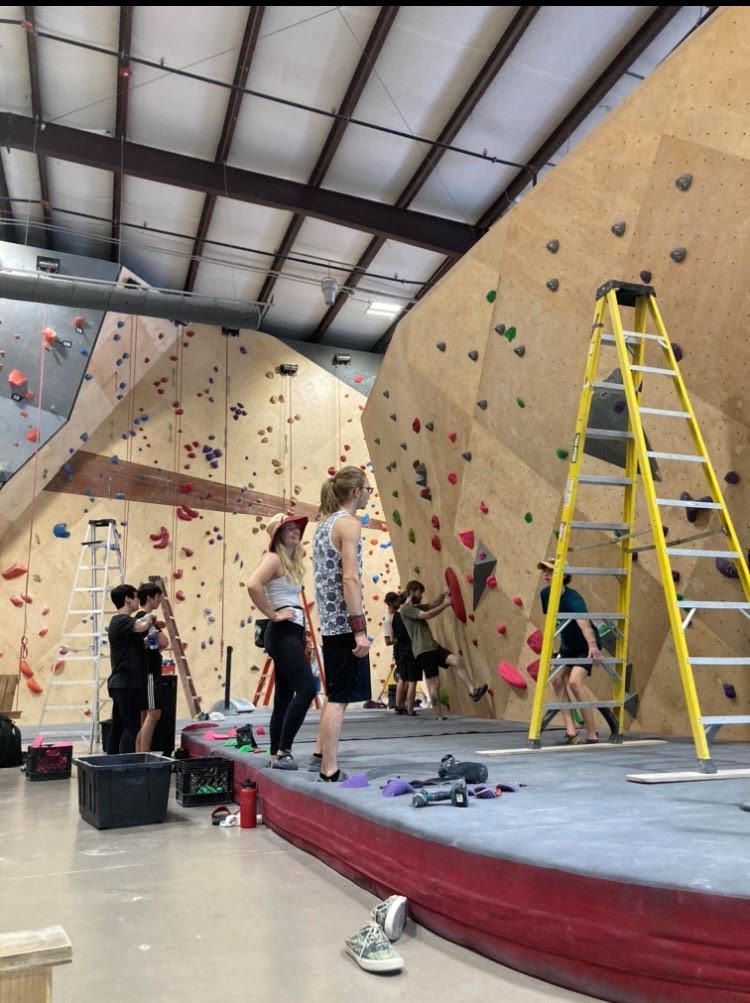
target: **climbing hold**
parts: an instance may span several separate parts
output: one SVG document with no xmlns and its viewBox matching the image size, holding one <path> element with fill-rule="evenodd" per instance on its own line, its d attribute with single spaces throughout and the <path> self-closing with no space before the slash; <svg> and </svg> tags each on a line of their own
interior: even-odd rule
<svg viewBox="0 0 750 1003">
<path fill-rule="evenodd" d="M 150 534 L 149 538 L 153 541 L 158 541 L 162 540 L 165 536 L 168 537 L 169 535 L 168 529 L 164 526 L 161 526 L 159 532 Z"/>
<path fill-rule="evenodd" d="M 550 291 L 555 292 L 559 287 L 559 279 L 553 278 L 547 281 L 546 286 Z"/>
<path fill-rule="evenodd" d="M 503 623 L 497 625 L 496 629 L 497 633 L 501 635 L 505 635 L 506 633 L 506 625 Z"/>
<path fill-rule="evenodd" d="M 566 449 L 558 448 L 556 451 L 557 458 L 564 459 L 568 457 L 569 453 Z"/>
<path fill-rule="evenodd" d="M 392 519 L 396 525 L 401 526 L 402 522 L 400 514 L 397 510 L 392 513 Z"/>
<path fill-rule="evenodd" d="M 726 578 L 735 579 L 739 577 L 737 570 L 733 562 L 725 558 L 716 558 L 715 562 L 717 571 Z"/>
<path fill-rule="evenodd" d="M 543 634 L 541 630 L 537 629 L 528 637 L 526 642 L 533 652 L 537 654 L 541 653 L 543 641 Z"/>
<path fill-rule="evenodd" d="M 488 507 L 484 501 L 480 501 L 479 505 L 479 509 L 483 514 L 487 514 L 489 510 Z"/>
<path fill-rule="evenodd" d="M 730 470 L 725 474 L 724 479 L 726 483 L 734 485 L 738 484 L 740 481 L 740 477 L 738 473 L 732 470 Z"/>
<path fill-rule="evenodd" d="M 416 539 L 414 530 L 410 528 L 408 532 L 408 538 L 411 543 L 415 543 Z"/>
<path fill-rule="evenodd" d="M 431 524 L 433 528 L 438 529 L 440 528 L 440 521 L 438 515 L 433 515 L 431 518 Z"/>
<path fill-rule="evenodd" d="M 382 394 L 387 400 L 389 397 L 389 392 L 388 390 L 384 390 L 382 393 Z"/>
<path fill-rule="evenodd" d="M 525 402 L 520 398 L 516 398 L 516 402 L 519 407 L 523 409 L 524 407 L 525 409 Z"/>
<path fill-rule="evenodd" d="M 486 293 L 486 299 L 489 303 L 493 303 L 496 299 L 497 294 L 495 290 L 491 290 Z"/>
<path fill-rule="evenodd" d="M 434 550 L 439 551 L 441 550 L 441 543 L 440 538 L 435 534 L 431 539 L 431 545 Z"/>
<path fill-rule="evenodd" d="M 626 223 L 623 221 L 616 221 L 610 228 L 612 233 L 617 237 L 622 237 L 626 231 Z"/>
<path fill-rule="evenodd" d="M 406 451 L 407 449 L 408 448 L 406 443 L 405 442 L 401 442 L 399 447 Z"/>
<path fill-rule="evenodd" d="M 526 690 L 528 685 L 515 667 L 509 663 L 502 662 L 497 665 L 497 671 L 501 678 L 514 688 L 521 690 Z"/>
<path fill-rule="evenodd" d="M 531 513 L 527 512 L 524 516 L 524 520 L 526 523 L 530 523 L 533 521 L 533 517 Z"/>
<path fill-rule="evenodd" d="M 686 259 L 687 253 L 686 248 L 682 247 L 674 247 L 670 253 L 670 258 L 676 263 L 680 263 Z"/>
<path fill-rule="evenodd" d="M 533 679 L 531 680 L 537 681 L 540 664 L 540 660 L 538 659 L 529 664 L 526 669 L 527 673 Z"/>
<path fill-rule="evenodd" d="M 392 421 L 397 421 L 397 414 L 393 413 L 389 416 Z"/>
<path fill-rule="evenodd" d="M 515 354 L 519 357 L 524 357 L 525 353 L 525 348 L 523 345 L 519 345 L 513 350 Z"/>
<path fill-rule="evenodd" d="M 723 684 L 723 689 L 725 696 L 729 699 L 736 699 L 736 692 L 735 687 L 731 684 L 727 684 Z"/>
<path fill-rule="evenodd" d="M 673 582 L 676 584 L 680 582 L 681 576 L 680 572 L 676 570 L 672 570 L 671 574 Z"/>
<path fill-rule="evenodd" d="M 516 606 L 521 607 L 523 606 L 523 602 L 521 598 L 519 597 L 514 597 L 512 601 Z"/>
<path fill-rule="evenodd" d="M 516 327 L 512 326 L 504 331 L 504 336 L 509 343 L 512 343 L 516 336 Z"/>
<path fill-rule="evenodd" d="M 552 239 L 546 243 L 546 248 L 550 253 L 555 254 L 559 249 L 559 240 L 555 239 Z"/>
<path fill-rule="evenodd" d="M 457 438 L 457 433 L 455 432 L 450 432 L 449 434 L 448 432 L 448 437 L 451 442 L 455 443 Z"/>
<path fill-rule="evenodd" d="M 496 575 L 492 574 L 487 577 L 486 582 L 486 586 L 491 589 L 496 588 L 497 584 L 497 580 Z"/>
<path fill-rule="evenodd" d="M 450 596 L 454 614 L 459 621 L 466 624 L 466 611 L 458 580 L 456 575 L 452 568 L 446 568 L 444 574 L 446 583 Z"/>
<path fill-rule="evenodd" d="M 375 436 L 374 441 L 377 445 L 380 445 L 381 443 L 380 439 L 377 436 L 376 438 Z"/>
<path fill-rule="evenodd" d="M 53 528 L 53 534 L 58 538 L 67 538 L 71 535 L 67 528 L 67 523 L 57 523 Z"/>
<path fill-rule="evenodd" d="M 35 678 L 29 678 L 26 680 L 26 684 L 29 690 L 35 694 L 39 694 L 43 692 L 43 688 Z"/>
<path fill-rule="evenodd" d="M 434 431 L 434 423 L 432 422 L 426 422 L 425 424 L 425 428 L 430 431 Z"/>
<path fill-rule="evenodd" d="M 463 531 L 458 534 L 460 541 L 469 549 L 473 549 L 475 542 L 474 532 L 470 530 L 468 531 Z"/>
<path fill-rule="evenodd" d="M 483 410 L 487 410 L 488 403 L 486 399 L 482 399 L 482 400 L 477 401 L 477 406 Z"/>
<path fill-rule="evenodd" d="M 476 350 L 472 350 L 467 353 L 467 354 L 469 358 L 473 361 L 477 361 L 479 356 L 479 354 Z"/>
<path fill-rule="evenodd" d="M 455 485 L 458 479 L 456 472 L 449 472 L 447 476 L 449 483 Z"/>
<path fill-rule="evenodd" d="M 327 471 L 328 475 L 332 477 L 336 474 L 337 470 L 335 466 L 330 466 Z"/>
<path fill-rule="evenodd" d="M 471 574 L 469 573 L 465 576 L 466 578 L 467 583 L 472 584 L 473 584 L 474 578 L 475 577 Z"/>
<path fill-rule="evenodd" d="M 27 573 L 27 568 L 20 564 L 15 563 L 2 573 L 2 577 L 6 580 L 10 580 L 23 575 Z"/>
<path fill-rule="evenodd" d="M 398 498 L 399 496 L 398 490 L 395 489 L 392 491 L 392 495 L 394 498 Z"/>
<path fill-rule="evenodd" d="M 472 460 L 472 454 L 470 451 L 466 451 L 461 454 L 463 459 L 464 458 L 467 462 Z"/>
<path fill-rule="evenodd" d="M 444 352 L 446 351 L 446 346 L 445 342 L 438 342 L 436 346 L 439 351 Z"/>
<path fill-rule="evenodd" d="M 680 345 L 676 343 L 672 343 L 672 347 L 673 353 L 677 362 L 681 361 L 683 357 L 683 352 Z"/>
<path fill-rule="evenodd" d="M 652 279 L 652 273 L 647 270 L 642 270 L 640 273 L 640 278 L 643 283 L 649 284 Z"/>
<path fill-rule="evenodd" d="M 680 191 L 684 192 L 688 190 L 691 186 L 693 178 L 692 174 L 686 173 L 679 176 L 675 181 L 675 185 Z"/>
<path fill-rule="evenodd" d="M 419 433 L 421 429 L 421 424 L 418 417 L 413 420 L 412 424 L 412 428 L 415 433 Z"/>
</svg>

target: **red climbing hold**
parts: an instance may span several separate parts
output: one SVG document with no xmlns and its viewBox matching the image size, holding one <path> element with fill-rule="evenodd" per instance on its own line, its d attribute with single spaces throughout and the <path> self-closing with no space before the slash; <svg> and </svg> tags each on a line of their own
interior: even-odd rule
<svg viewBox="0 0 750 1003">
<path fill-rule="evenodd" d="M 25 677 L 30 678 L 34 675 L 33 671 L 26 661 L 22 658 L 19 662 L 19 670 Z"/>
<path fill-rule="evenodd" d="M 523 602 L 521 598 L 519 597 L 514 597 L 512 601 L 516 606 L 521 607 L 523 606 Z"/>
<path fill-rule="evenodd" d="M 445 580 L 449 591 L 454 613 L 457 619 L 466 624 L 467 618 L 463 599 L 455 572 L 450 568 L 445 569 Z"/>
<path fill-rule="evenodd" d="M 27 573 L 27 568 L 18 563 L 15 563 L 2 573 L 2 577 L 6 580 L 10 580 L 23 575 Z"/>
<path fill-rule="evenodd" d="M 448 437 L 451 442 L 455 443 L 457 438 L 457 433 L 453 432 L 449 433 L 448 432 Z"/>
<path fill-rule="evenodd" d="M 27 379 L 23 373 L 14 369 L 8 376 L 8 383 L 12 386 L 18 388 L 22 387 L 27 383 Z"/>
<path fill-rule="evenodd" d="M 489 510 L 488 507 L 484 501 L 479 502 L 479 507 L 480 511 L 484 514 L 487 514 Z"/>
<path fill-rule="evenodd" d="M 461 542 L 469 549 L 473 549 L 475 541 L 474 532 L 472 531 L 463 531 L 458 534 Z"/>
<path fill-rule="evenodd" d="M 541 660 L 537 659 L 528 666 L 526 670 L 529 676 L 535 681 L 537 680 Z"/>
<path fill-rule="evenodd" d="M 412 423 L 412 428 L 415 433 L 419 433 L 421 429 L 421 424 L 419 418 L 415 418 Z"/>
<path fill-rule="evenodd" d="M 440 521 L 438 515 L 433 515 L 431 518 L 431 524 L 433 528 L 438 529 L 440 528 Z"/>
<path fill-rule="evenodd" d="M 434 535 L 431 540 L 431 546 L 437 551 L 441 551 L 441 543 L 440 538 L 436 535 Z"/>
<path fill-rule="evenodd" d="M 499 624 L 498 624 L 496 629 L 498 634 L 505 635 L 506 633 L 506 625 L 503 623 Z"/>
<path fill-rule="evenodd" d="M 541 653 L 543 641 L 543 634 L 541 630 L 537 629 L 527 639 L 527 644 L 536 655 Z"/>
<path fill-rule="evenodd" d="M 515 667 L 509 663 L 502 662 L 497 665 L 498 674 L 511 686 L 520 690 L 526 690 L 528 685 Z"/>
<path fill-rule="evenodd" d="M 458 477 L 457 479 L 457 474 L 453 472 L 450 472 L 447 476 L 448 482 L 454 485 L 457 483 Z"/>
<path fill-rule="evenodd" d="M 36 679 L 32 678 L 26 679 L 26 684 L 29 690 L 35 694 L 39 694 L 43 692 L 43 689 Z"/>
<path fill-rule="evenodd" d="M 496 588 L 497 584 L 497 577 L 493 574 L 487 577 L 486 582 L 486 586 L 492 589 Z"/>
</svg>

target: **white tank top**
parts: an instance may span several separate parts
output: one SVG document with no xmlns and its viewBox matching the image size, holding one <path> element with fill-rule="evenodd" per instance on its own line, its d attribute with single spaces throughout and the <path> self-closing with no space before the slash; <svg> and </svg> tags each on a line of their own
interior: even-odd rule
<svg viewBox="0 0 750 1003">
<path fill-rule="evenodd" d="M 301 599 L 302 586 L 289 582 L 287 578 L 283 575 L 278 578 L 273 579 L 265 584 L 264 591 L 270 605 L 276 610 L 287 607 L 294 607 L 294 622 L 303 627 L 305 622 Z"/>
</svg>

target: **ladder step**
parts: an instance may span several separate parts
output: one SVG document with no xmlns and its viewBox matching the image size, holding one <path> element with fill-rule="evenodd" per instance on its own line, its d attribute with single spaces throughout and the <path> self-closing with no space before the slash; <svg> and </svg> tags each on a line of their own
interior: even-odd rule
<svg viewBox="0 0 750 1003">
<path fill-rule="evenodd" d="M 642 365 L 631 365 L 630 367 L 631 371 L 672 376 L 678 375 L 676 371 L 659 367 L 646 366 Z"/>
<path fill-rule="evenodd" d="M 97 681 L 93 678 L 88 679 L 73 680 L 69 679 L 52 679 L 49 684 L 50 689 L 61 687 L 68 687 L 85 685 L 91 688 Z"/>
<path fill-rule="evenodd" d="M 616 576 L 626 576 L 628 572 L 622 568 L 605 568 L 583 567 L 570 567 L 566 566 L 564 570 L 564 574 L 578 575 L 601 576 L 613 575 Z"/>
<path fill-rule="evenodd" d="M 592 659 L 570 658 L 558 658 L 551 659 L 550 666 L 559 667 L 569 665 L 575 665 L 588 664 Z M 604 657 L 599 664 L 604 666 L 609 665 L 622 665 L 622 659 L 613 657 Z"/>
<path fill-rule="evenodd" d="M 730 560 L 735 560 L 740 557 L 740 553 L 733 551 L 686 549 L 678 547 L 667 547 L 666 552 L 670 556 L 693 557 L 716 558 L 724 558 Z"/>
<path fill-rule="evenodd" d="M 613 700 L 595 700 L 573 703 L 549 703 L 544 705 L 544 710 L 558 710 L 572 708 L 589 708 L 593 709 L 600 708 L 615 708 L 620 706 L 620 702 Z"/>
<path fill-rule="evenodd" d="M 739 610 L 750 610 L 750 602 L 732 602 L 710 601 L 686 600 L 677 601 L 678 608 L 693 609 L 716 609 Z"/>
<path fill-rule="evenodd" d="M 657 497 L 655 500 L 657 505 L 664 506 L 670 506 L 686 508 L 719 510 L 723 507 L 720 503 L 712 502 L 705 502 L 694 500 L 670 499 Z"/>
<path fill-rule="evenodd" d="M 558 620 L 567 616 L 569 620 L 574 619 L 581 619 L 589 621 L 609 620 L 614 621 L 622 621 L 626 619 L 626 614 L 619 612 L 592 612 L 588 611 L 584 613 L 576 613 L 572 615 L 568 613 L 558 613 Z"/>
<path fill-rule="evenodd" d="M 633 432 L 625 431 L 587 427 L 586 432 L 586 438 L 604 439 L 621 440 L 633 438 Z"/>
<path fill-rule="evenodd" d="M 750 665 L 750 657 L 743 658 L 727 657 L 697 657 L 689 659 L 689 664 L 694 665 Z"/>
<path fill-rule="evenodd" d="M 628 486 L 632 485 L 634 481 L 630 478 L 618 477 L 611 477 L 600 475 L 581 475 L 578 479 L 579 483 L 595 485 Z"/>
<path fill-rule="evenodd" d="M 705 725 L 728 724 L 734 723 L 737 724 L 746 724 L 750 723 L 750 716 L 742 715 L 731 716 L 706 716 L 700 718 L 701 723 Z"/>
<path fill-rule="evenodd" d="M 665 343 L 663 336 L 658 334 L 636 332 L 628 330 L 623 330 L 623 333 L 626 337 L 641 340 L 648 340 L 660 343 L 663 347 Z"/>
<path fill-rule="evenodd" d="M 651 458 L 673 460 L 687 462 L 706 463 L 708 458 L 698 455 L 673 453 L 656 451 L 646 451 L 646 455 Z"/>
<path fill-rule="evenodd" d="M 98 585 L 91 585 L 84 587 L 76 587 L 71 590 L 75 593 L 82 592 L 86 593 L 89 592 L 100 592 L 104 591 L 104 586 Z"/>
<path fill-rule="evenodd" d="M 624 384 L 605 381 L 596 381 L 596 380 L 591 383 L 592 388 L 597 390 L 616 391 L 623 394 L 625 390 Z"/>
<path fill-rule="evenodd" d="M 638 410 L 639 414 L 646 414 L 655 416 L 680 418 L 689 419 L 693 419 L 691 412 L 648 407 L 639 407 Z"/>
<path fill-rule="evenodd" d="M 575 521 L 570 524 L 572 530 L 593 530 L 609 532 L 621 532 L 628 533 L 630 530 L 630 525 L 626 523 L 588 522 L 584 521 Z"/>
</svg>

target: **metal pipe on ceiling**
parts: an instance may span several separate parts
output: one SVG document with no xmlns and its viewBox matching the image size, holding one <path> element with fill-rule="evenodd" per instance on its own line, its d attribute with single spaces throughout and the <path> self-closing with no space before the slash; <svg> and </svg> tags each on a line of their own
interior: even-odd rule
<svg viewBox="0 0 750 1003">
<path fill-rule="evenodd" d="M 63 306 L 78 310 L 87 308 L 101 311 L 160 318 L 183 324 L 202 323 L 236 329 L 259 329 L 270 304 L 208 297 L 170 290 L 151 288 L 132 282 L 118 284 L 43 274 L 34 274 L 0 270 L 0 298 Z"/>
</svg>

